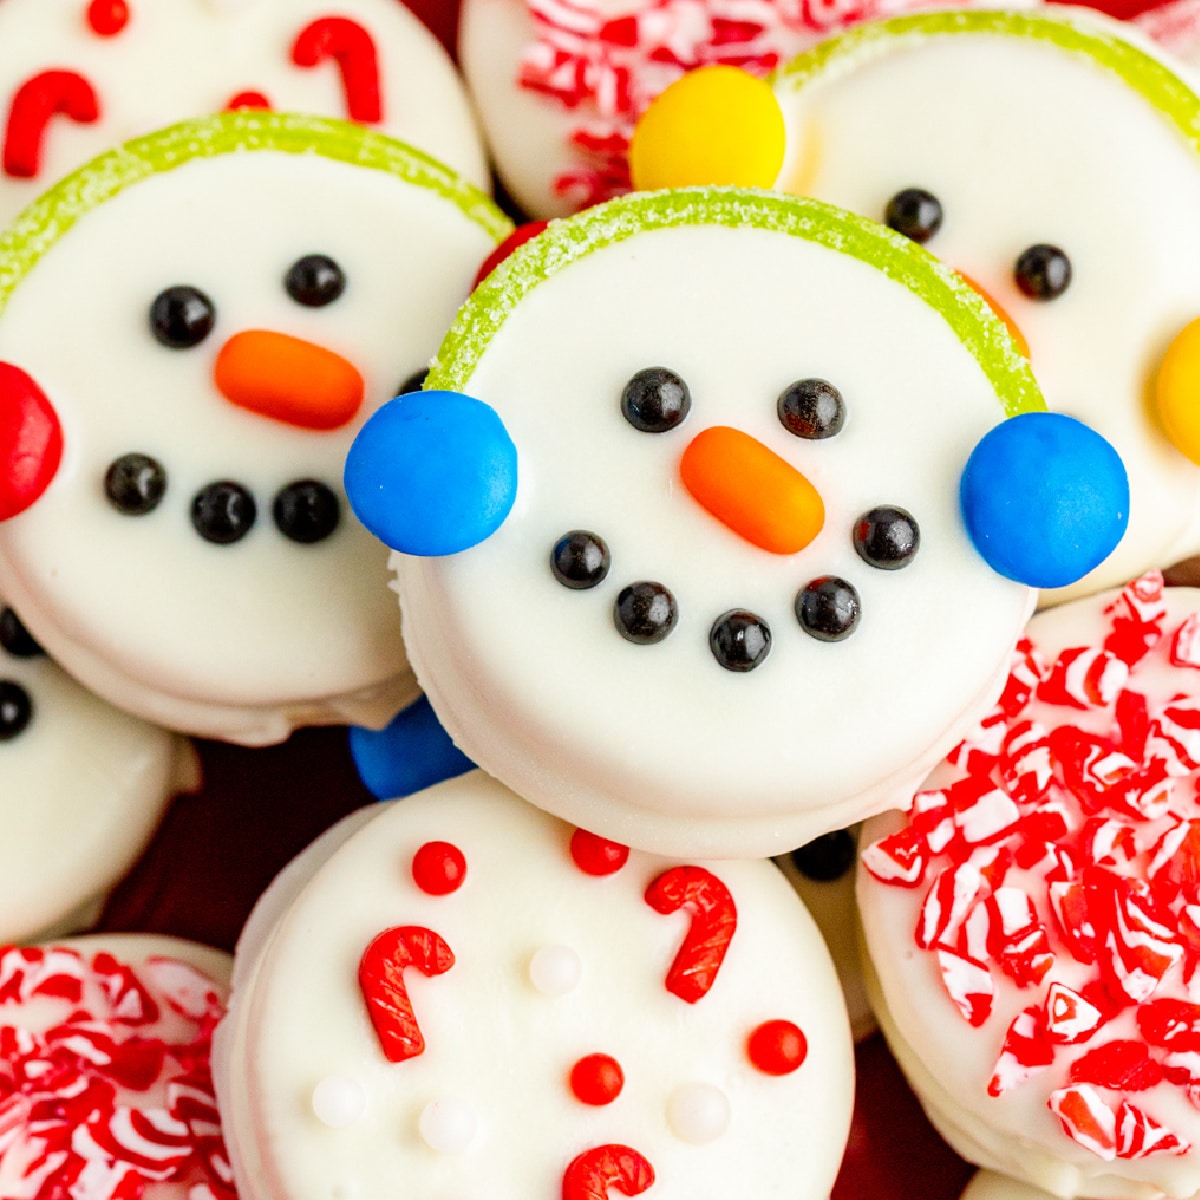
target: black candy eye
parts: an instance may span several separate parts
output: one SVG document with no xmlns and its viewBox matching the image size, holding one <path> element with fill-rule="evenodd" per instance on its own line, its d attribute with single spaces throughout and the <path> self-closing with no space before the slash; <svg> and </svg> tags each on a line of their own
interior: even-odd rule
<svg viewBox="0 0 1200 1200">
<path fill-rule="evenodd" d="M 345 292 L 346 278 L 343 270 L 336 261 L 326 255 L 312 254 L 302 257 L 292 264 L 285 277 L 285 287 L 290 297 L 297 303 L 305 307 L 315 308 L 327 306 L 337 300 Z"/>
<path fill-rule="evenodd" d="M 1062 295 L 1069 286 L 1072 276 L 1072 268 L 1069 258 L 1061 248 L 1050 244 L 1040 243 L 1027 247 L 1017 258 L 1014 269 L 1014 279 L 1019 290 L 1028 298 L 1039 300 L 1052 300 Z"/>
<path fill-rule="evenodd" d="M 925 243 L 937 233 L 943 221 L 943 208 L 936 196 L 923 188 L 911 187 L 900 191 L 889 200 L 885 212 L 885 223 L 895 231 L 918 243 Z"/>
<path fill-rule="evenodd" d="M 827 381 L 813 378 L 797 381 L 782 392 L 777 401 L 777 414 L 784 427 L 795 436 L 810 440 L 819 440 L 832 437 L 842 430 L 845 418 L 845 404 L 839 391 Z"/>
<path fill-rule="evenodd" d="M 424 368 L 410 375 L 403 381 L 395 394 L 398 396 L 417 392 L 422 390 L 429 373 L 429 368 Z"/>
<path fill-rule="evenodd" d="M 278 492 L 273 503 L 272 515 L 276 526 L 285 537 L 300 544 L 311 545 L 326 539 L 335 532 L 340 522 L 340 503 L 336 494 L 325 484 L 316 480 L 299 480 L 287 485 Z"/>
<path fill-rule="evenodd" d="M 158 507 L 166 491 L 167 479 L 165 469 L 156 459 L 141 453 L 128 453 L 114 460 L 107 468 L 104 479 L 105 495 L 112 507 L 124 515 L 137 516 L 146 515 Z"/>
<path fill-rule="evenodd" d="M 29 632 L 11 607 L 4 607 L 0 612 L 0 646 L 15 658 L 33 658 L 45 654 L 42 648 Z"/>
<path fill-rule="evenodd" d="M 0 680 L 0 743 L 12 740 L 22 733 L 28 725 L 32 716 L 33 706 L 28 692 L 20 685 L 10 680 Z"/>
<path fill-rule="evenodd" d="M 816 882 L 832 882 L 843 876 L 854 864 L 856 853 L 856 844 L 853 836 L 848 830 L 842 829 L 822 835 L 790 853 L 790 858 L 797 871 L 806 878 Z"/>
<path fill-rule="evenodd" d="M 861 603 L 856 589 L 844 579 L 832 576 L 824 576 L 811 581 L 798 593 L 795 604 L 797 620 L 806 633 L 820 641 L 830 642 L 843 640 L 855 630 L 861 615 Z"/>
<path fill-rule="evenodd" d="M 165 289 L 156 297 L 151 306 L 149 319 L 152 334 L 161 345 L 173 349 L 189 349 L 203 342 L 212 330 L 216 319 L 215 305 L 205 293 L 189 285 L 180 285 Z"/>
<path fill-rule="evenodd" d="M 880 569 L 895 570 L 907 566 L 914 558 L 919 548 L 920 539 L 918 523 L 906 510 L 893 506 L 879 506 L 862 515 L 855 525 L 853 535 L 854 546 L 860 558 L 872 566 Z"/>
<path fill-rule="evenodd" d="M 197 533 L 206 541 L 220 545 L 230 545 L 239 541 L 249 533 L 255 522 L 257 514 L 256 503 L 252 494 L 242 485 L 228 481 L 218 481 L 205 486 L 194 497 L 191 508 L 191 522 Z"/>
<path fill-rule="evenodd" d="M 639 431 L 651 433 L 666 432 L 678 426 L 687 416 L 691 406 L 691 397 L 687 384 L 678 374 L 665 368 L 655 367 L 640 370 L 626 383 L 621 396 L 621 411 L 627 421 Z"/>
<path fill-rule="evenodd" d="M 604 540 L 594 533 L 582 530 L 574 530 L 564 534 L 556 543 L 550 556 L 551 568 L 559 583 L 572 590 L 585 590 L 595 587 L 606 578 L 611 564 L 610 553 Z"/>
<path fill-rule="evenodd" d="M 754 614 L 743 610 L 731 610 L 718 618 L 711 628 L 709 638 L 710 648 L 718 663 L 727 670 L 742 673 L 753 670 L 765 660 L 770 650 L 771 634 L 767 622 Z"/>
<path fill-rule="evenodd" d="M 627 640 L 639 645 L 650 645 L 662 641 L 674 629 L 678 619 L 676 602 L 670 591 L 659 582 L 643 581 L 625 587 L 619 593 L 614 606 L 614 621 L 619 632 Z"/>
</svg>

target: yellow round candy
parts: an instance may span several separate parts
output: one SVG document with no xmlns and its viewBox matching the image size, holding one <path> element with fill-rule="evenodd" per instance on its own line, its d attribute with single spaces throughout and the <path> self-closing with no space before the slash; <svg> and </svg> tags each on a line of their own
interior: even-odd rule
<svg viewBox="0 0 1200 1200">
<path fill-rule="evenodd" d="M 1189 459 L 1200 464 L 1200 319 L 1196 319 L 1182 329 L 1168 348 L 1161 363 L 1155 385 L 1154 400 L 1160 422 L 1169 440 Z"/>
<path fill-rule="evenodd" d="M 785 130 L 783 114 L 770 86 L 735 66 L 713 66 L 696 69 L 677 80 L 653 101 L 636 126 L 630 149 L 630 170 L 635 190 L 651 190 L 701 185 L 728 185 L 769 188 L 776 182 L 784 158 Z"/>
</svg>

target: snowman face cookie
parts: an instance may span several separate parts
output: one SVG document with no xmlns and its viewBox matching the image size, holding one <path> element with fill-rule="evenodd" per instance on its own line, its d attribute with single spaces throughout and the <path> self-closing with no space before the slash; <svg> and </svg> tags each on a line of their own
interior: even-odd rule
<svg viewBox="0 0 1200 1200">
<path fill-rule="evenodd" d="M 173 793 L 195 785 L 195 758 L 187 743 L 161 729 L 136 720 L 89 693 L 47 659 L 10 609 L 0 605 L 0 940 L 25 940 L 87 926 L 95 919 L 102 898 L 130 866 L 149 839 Z"/>
<path fill-rule="evenodd" d="M 483 195 L 417 151 L 347 124 L 269 114 L 231 114 L 167 130 L 96 161 L 29 210 L 3 243 L 0 391 L 16 423 L 3 440 L 0 580 L 33 632 L 64 667 L 113 702 L 175 728 L 250 743 L 280 740 L 293 725 L 344 720 L 379 725 L 413 695 L 379 547 L 346 509 L 339 479 L 346 448 L 364 418 L 425 364 L 484 256 L 509 225 Z M 69 328 L 72 354 L 61 352 Z"/>
<path fill-rule="evenodd" d="M 157 128 L 234 107 L 269 108 L 349 119 L 401 139 L 439 158 L 482 187 L 487 183 L 484 155 L 465 94 L 448 56 L 430 32 L 396 0 L 126 0 L 6 0 L 0 10 L 0 227 L 56 181 L 107 149 Z"/>
<path fill-rule="evenodd" d="M 1041 407 L 1026 365 L 979 299 L 910 243 L 826 206 L 749 192 L 696 190 L 611 202 L 528 242 L 477 290 L 444 343 L 428 387 L 454 390 L 399 398 L 362 432 L 348 461 L 347 481 L 356 512 L 401 554 L 395 560 L 406 631 L 420 681 L 451 737 L 472 760 L 534 803 L 596 831 L 659 852 L 749 856 L 780 852 L 871 811 L 890 784 L 911 777 L 988 701 L 1032 597 L 985 566 L 963 525 L 958 490 L 972 447 L 1008 413 Z M 426 495 L 411 481 L 437 445 L 463 457 L 465 471 Z M 400 463 L 409 429 L 438 428 L 428 454 Z M 1028 412 L 1003 426 L 1018 430 L 1047 414 Z M 468 530 L 449 527 L 462 510 L 478 519 Z"/>
<path fill-rule="evenodd" d="M 681 1197 L 708 1191 L 816 1199 L 829 1194 L 849 1128 L 853 1070 L 852 1048 L 833 968 L 813 923 L 778 872 L 767 862 L 704 863 L 654 858 L 583 833 L 525 804 L 488 776 L 476 772 L 382 808 L 346 838 L 337 835 L 282 879 L 286 902 L 263 901 L 277 920 L 268 936 L 259 928 L 238 951 L 237 983 L 228 1018 L 218 1033 L 216 1083 L 242 1200 L 302 1200 L 339 1194 L 377 1195 L 401 1179 L 405 1194 L 577 1199 L 612 1193 Z"/>
</svg>

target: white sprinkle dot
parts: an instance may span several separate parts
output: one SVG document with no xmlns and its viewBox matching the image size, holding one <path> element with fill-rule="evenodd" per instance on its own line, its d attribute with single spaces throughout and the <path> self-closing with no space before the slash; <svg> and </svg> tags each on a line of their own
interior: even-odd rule
<svg viewBox="0 0 1200 1200">
<path fill-rule="evenodd" d="M 582 976 L 582 962 L 577 952 L 569 947 L 560 945 L 548 945 L 542 947 L 533 955 L 529 965 L 529 977 L 535 989 L 546 996 L 561 996 L 569 993 L 578 985 Z"/>
<path fill-rule="evenodd" d="M 311 1102 L 313 1111 L 319 1121 L 330 1128 L 337 1129 L 345 1128 L 359 1120 L 366 1111 L 367 1103 L 366 1091 L 356 1080 L 334 1075 L 321 1079 L 313 1090 Z"/>
<path fill-rule="evenodd" d="M 452 1097 L 443 1097 L 429 1103 L 422 1112 L 419 1121 L 419 1133 L 428 1146 L 439 1153 L 450 1154 L 461 1154 L 469 1148 L 475 1137 L 478 1123 L 474 1109 L 466 1102 Z"/>
<path fill-rule="evenodd" d="M 725 1133 L 729 1125 L 731 1113 L 728 1097 L 721 1089 L 707 1083 L 689 1083 L 678 1086 L 668 1098 L 667 1115 L 670 1126 L 681 1140 L 694 1144 L 704 1144 L 715 1140 Z"/>
</svg>

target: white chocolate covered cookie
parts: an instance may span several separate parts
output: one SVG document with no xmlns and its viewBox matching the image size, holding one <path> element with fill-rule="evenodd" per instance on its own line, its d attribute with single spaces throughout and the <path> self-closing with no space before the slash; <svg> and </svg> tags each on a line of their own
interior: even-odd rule
<svg viewBox="0 0 1200 1200">
<path fill-rule="evenodd" d="M 241 1200 L 314 1200 L 336 1194 L 488 1195 L 500 1200 L 578 1200 L 612 1194 L 683 1197 L 703 1192 L 821 1200 L 832 1185 L 849 1127 L 853 1070 L 851 1043 L 836 977 L 817 930 L 779 872 L 766 862 L 699 863 L 657 859 L 578 831 L 526 804 L 480 771 L 355 817 L 347 837 L 337 828 L 284 875 L 238 950 L 237 982 L 228 1018 L 219 1032 L 215 1076 Z"/>
<path fill-rule="evenodd" d="M 24 214 L 0 245 L 0 400 L 13 422 L 0 430 L 0 584 L 39 641 L 63 667 L 115 704 L 172 728 L 249 744 L 279 741 L 296 725 L 350 721 L 379 726 L 415 695 L 378 545 L 346 509 L 340 479 L 346 448 L 363 419 L 425 366 L 485 256 L 510 225 L 486 197 L 443 166 L 400 143 L 344 122 L 245 111 L 188 123 L 129 144 L 72 175 Z"/>
<path fill-rule="evenodd" d="M 10 609 L 0 604 L 0 941 L 7 942 L 57 935 L 92 924 L 108 891 L 123 876 L 148 841 L 174 792 L 192 790 L 198 783 L 195 753 L 183 739 L 125 714 L 85 690 L 47 659 Z"/>
<path fill-rule="evenodd" d="M 420 147 L 483 187 L 488 180 L 481 143 L 463 87 L 442 45 L 399 0 L 6 0 L 0 7 L 0 228 L 53 183 L 102 152 L 153 129 L 239 105 L 351 119 Z"/>
<path fill-rule="evenodd" d="M 1196 1065 L 1200 1042 L 1200 814 L 1195 787 L 1200 776 L 1200 590 L 1164 588 L 1154 572 L 1125 588 L 1058 607 L 1033 618 L 998 707 L 931 777 L 906 816 L 887 814 L 864 825 L 858 893 L 862 923 L 876 978 L 875 1010 L 897 1058 L 938 1130 L 968 1160 L 1063 1197 L 1191 1197 L 1200 1187 L 1200 1072 Z"/>
<path fill-rule="evenodd" d="M 962 1194 L 962 1200 L 1052 1200 L 1051 1194 L 1030 1185 L 995 1172 L 987 1171 L 979 1171 L 973 1177 Z"/>
</svg>

